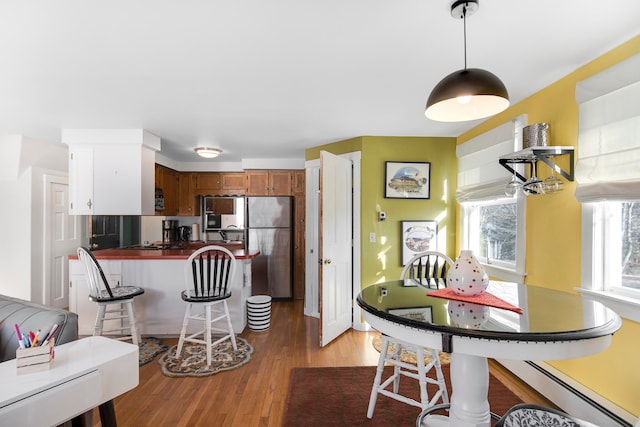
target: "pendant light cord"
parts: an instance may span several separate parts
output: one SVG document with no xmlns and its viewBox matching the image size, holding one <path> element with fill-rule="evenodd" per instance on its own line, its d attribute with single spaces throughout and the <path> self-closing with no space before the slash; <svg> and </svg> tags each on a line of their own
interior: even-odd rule
<svg viewBox="0 0 640 427">
<path fill-rule="evenodd" d="M 467 52 L 466 54 L 467 49 L 466 28 L 466 18 L 467 4 L 465 4 L 462 9 L 463 21 L 464 41 L 464 69 L 467 69 Z"/>
</svg>

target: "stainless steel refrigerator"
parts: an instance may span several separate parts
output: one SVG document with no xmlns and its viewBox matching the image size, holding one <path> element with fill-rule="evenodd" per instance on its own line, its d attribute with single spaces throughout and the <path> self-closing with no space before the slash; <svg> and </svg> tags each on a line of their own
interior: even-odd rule
<svg viewBox="0 0 640 427">
<path fill-rule="evenodd" d="M 292 281 L 292 201 L 290 197 L 247 197 L 247 216 L 248 238 L 247 247 L 251 250 L 259 250 L 261 255 L 252 260 L 252 294 L 264 294 L 269 295 L 273 298 L 293 298 Z"/>
</svg>

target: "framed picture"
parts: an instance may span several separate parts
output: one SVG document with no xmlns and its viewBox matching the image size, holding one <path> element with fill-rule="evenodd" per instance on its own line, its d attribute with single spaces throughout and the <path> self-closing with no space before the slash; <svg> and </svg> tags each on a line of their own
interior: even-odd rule
<svg viewBox="0 0 640 427">
<path fill-rule="evenodd" d="M 422 322 L 427 322 L 432 323 L 433 321 L 432 306 L 426 306 L 424 307 L 406 308 L 392 309 L 388 309 L 389 314 L 395 315 Z"/>
<path fill-rule="evenodd" d="M 402 250 L 402 266 L 406 265 L 409 260 L 416 254 L 429 250 L 437 251 L 437 221 L 433 220 L 425 221 L 401 221 L 402 232 L 401 235 L 402 240 L 401 244 Z"/>
<path fill-rule="evenodd" d="M 430 162 L 412 162 L 393 162 L 387 161 L 385 164 L 385 189 L 384 198 L 391 198 L 414 199 L 430 199 Z"/>
</svg>

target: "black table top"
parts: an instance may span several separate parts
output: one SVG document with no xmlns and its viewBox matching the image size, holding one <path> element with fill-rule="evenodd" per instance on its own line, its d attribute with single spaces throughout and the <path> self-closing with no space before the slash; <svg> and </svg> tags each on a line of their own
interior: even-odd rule
<svg viewBox="0 0 640 427">
<path fill-rule="evenodd" d="M 507 310 L 427 296 L 434 290 L 421 286 L 405 286 L 405 282 L 415 285 L 415 282 L 398 280 L 372 285 L 362 290 L 356 301 L 362 309 L 378 317 L 411 327 L 455 335 L 502 340 L 537 341 L 565 341 L 594 338 L 612 334 L 620 328 L 622 323 L 618 315 L 600 303 L 579 295 L 529 285 L 492 281 L 486 291 L 522 309 L 522 314 Z"/>
</svg>

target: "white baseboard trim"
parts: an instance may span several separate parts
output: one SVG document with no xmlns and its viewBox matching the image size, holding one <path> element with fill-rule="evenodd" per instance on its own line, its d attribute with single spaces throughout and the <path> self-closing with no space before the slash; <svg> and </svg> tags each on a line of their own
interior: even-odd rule
<svg viewBox="0 0 640 427">
<path fill-rule="evenodd" d="M 582 385 L 551 366 L 544 362 L 532 362 L 501 359 L 497 361 L 551 401 L 564 411 L 570 414 L 600 426 L 619 426 L 630 427 L 639 422 L 638 418 Z"/>
</svg>

